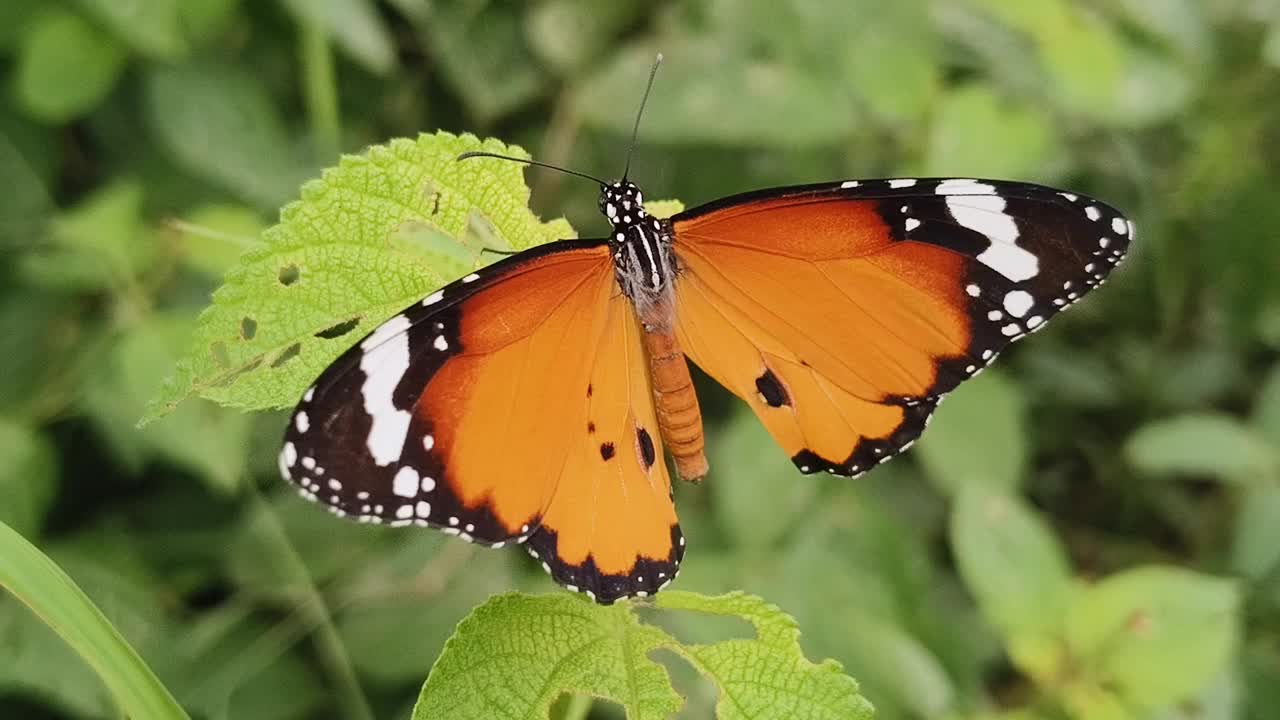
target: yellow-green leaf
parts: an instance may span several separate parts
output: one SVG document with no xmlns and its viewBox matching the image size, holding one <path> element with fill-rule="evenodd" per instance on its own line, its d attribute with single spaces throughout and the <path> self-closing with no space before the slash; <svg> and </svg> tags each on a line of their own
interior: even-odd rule
<svg viewBox="0 0 1280 720">
<path fill-rule="evenodd" d="M 147 412 L 146 422 L 170 411 L 183 399 L 195 393 L 225 404 L 252 410 L 290 406 L 320 371 L 377 324 L 451 280 L 453 265 L 443 268 L 404 236 L 407 229 L 429 227 L 456 238 L 462 235 L 476 212 L 486 219 L 499 241 L 516 250 L 574 235 L 564 220 L 543 223 L 527 209 L 529 194 L 518 164 L 484 159 L 457 162 L 458 154 L 475 149 L 524 156 L 521 148 L 441 132 L 373 147 L 360 156 L 349 156 L 302 189 L 302 199 L 283 208 L 280 223 L 264 232 L 262 245 L 247 252 L 214 294 L 213 303 L 202 315 L 188 351 Z M 498 257 L 478 254 L 484 262 Z"/>
</svg>

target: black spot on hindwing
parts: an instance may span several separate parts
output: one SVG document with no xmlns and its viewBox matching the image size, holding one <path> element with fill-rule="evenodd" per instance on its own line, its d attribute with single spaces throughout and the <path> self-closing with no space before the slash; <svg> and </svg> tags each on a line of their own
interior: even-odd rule
<svg viewBox="0 0 1280 720">
<path fill-rule="evenodd" d="M 655 448 L 651 436 L 644 427 L 638 427 L 636 432 L 637 434 L 637 446 L 646 471 L 652 467 L 656 460 Z"/>
<path fill-rule="evenodd" d="M 756 387 L 760 395 L 769 406 L 774 408 L 791 405 L 789 395 L 779 379 L 769 368 L 755 380 Z"/>
<path fill-rule="evenodd" d="M 608 461 L 614 457 L 615 453 L 615 445 L 611 442 L 605 442 L 600 445 L 600 454 L 603 460 Z"/>
</svg>

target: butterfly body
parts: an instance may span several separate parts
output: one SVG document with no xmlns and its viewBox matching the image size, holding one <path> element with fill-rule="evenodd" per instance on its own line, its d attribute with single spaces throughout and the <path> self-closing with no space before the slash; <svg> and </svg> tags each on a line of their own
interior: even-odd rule
<svg viewBox="0 0 1280 720">
<path fill-rule="evenodd" d="M 428 526 L 485 544 L 523 543 L 558 583 L 603 602 L 655 593 L 674 578 L 684 551 L 664 455 L 670 453 L 680 477 L 697 480 L 707 473 L 701 417 L 686 357 L 747 404 L 802 473 L 862 474 L 912 445 L 947 392 L 988 365 L 1010 343 L 1042 328 L 1049 318 L 1101 284 L 1126 253 L 1134 226 L 1116 210 L 1090 198 L 1037 185 L 972 179 L 897 179 L 841 182 L 767 190 L 730 197 L 660 220 L 646 214 L 640 189 L 625 181 L 602 185 L 600 207 L 612 227 L 609 238 L 560 242 L 533 248 L 458 280 L 388 320 L 333 363 L 304 395 L 286 433 L 280 471 L 308 498 L 362 522 Z"/>
<path fill-rule="evenodd" d="M 676 301 L 674 287 L 678 275 L 670 223 L 648 215 L 643 206 L 643 194 L 635 184 L 624 179 L 602 186 L 599 207 L 612 226 L 610 239 L 617 282 L 634 309 L 642 331 L 642 340 L 648 362 L 658 420 L 662 435 L 683 479 L 696 481 L 707 475 L 708 465 L 703 450 L 704 444 L 700 409 L 686 361 L 676 334 Z"/>
</svg>

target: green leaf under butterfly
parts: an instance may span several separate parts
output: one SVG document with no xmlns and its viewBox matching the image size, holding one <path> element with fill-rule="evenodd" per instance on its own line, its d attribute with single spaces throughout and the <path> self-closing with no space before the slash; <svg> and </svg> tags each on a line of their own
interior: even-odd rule
<svg viewBox="0 0 1280 720">
<path fill-rule="evenodd" d="M 718 687 L 717 716 L 723 720 L 772 717 L 856 720 L 872 717 L 872 706 L 859 694 L 857 685 L 833 660 L 815 664 L 805 659 L 798 643 L 799 630 L 791 617 L 758 598 L 738 593 L 715 597 L 671 590 L 658 595 L 654 603 L 660 609 L 741 618 L 752 625 L 756 637 L 709 643 L 683 643 L 656 626 L 642 623 L 629 602 L 600 607 L 568 594 L 536 596 L 509 594 L 493 598 L 463 621 L 432 670 L 414 710 L 414 720 L 443 717 L 459 720 L 545 717 L 552 703 L 564 693 L 586 694 L 623 703 L 629 719 L 667 718 L 681 707 L 682 701 L 672 688 L 665 668 L 652 657 L 654 650 L 668 650 L 684 658 Z"/>
<path fill-rule="evenodd" d="M 189 349 L 148 410 L 144 423 L 171 411 L 181 400 L 194 394 L 245 409 L 283 408 L 292 404 L 319 373 L 345 349 L 386 318 L 456 278 L 456 259 L 443 262 L 424 251 L 419 236 L 428 228 L 458 239 L 482 217 L 488 242 L 518 250 L 576 235 L 564 219 L 543 223 L 528 208 L 529 194 L 519 164 L 478 159 L 460 163 L 456 159 L 461 152 L 478 150 L 526 156 L 519 147 L 440 132 L 370 148 L 362 155 L 348 157 L 302 188 L 302 199 L 283 208 L 280 223 L 262 233 L 262 245 L 245 253 L 214 294 L 212 305 L 202 314 Z M 497 259 L 499 255 L 477 252 L 473 268 Z"/>
</svg>

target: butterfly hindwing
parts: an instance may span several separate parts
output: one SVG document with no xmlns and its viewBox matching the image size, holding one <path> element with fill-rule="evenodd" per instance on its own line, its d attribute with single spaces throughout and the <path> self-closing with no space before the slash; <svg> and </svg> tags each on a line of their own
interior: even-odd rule
<svg viewBox="0 0 1280 720">
<path fill-rule="evenodd" d="M 365 522 L 435 527 L 468 540 L 494 545 L 523 541 L 557 581 L 605 601 L 654 590 L 674 573 L 682 549 L 643 363 L 636 358 L 638 331 L 624 297 L 619 296 L 607 243 L 593 241 L 567 241 L 526 252 L 459 280 L 388 320 L 331 365 L 304 396 L 290 421 L 280 459 L 281 471 L 309 499 L 325 504 L 335 513 Z M 648 434 L 651 463 L 637 449 L 641 430 Z M 613 443 L 613 456 L 603 458 L 604 442 Z"/>
<path fill-rule="evenodd" d="M 679 337 L 687 353 L 702 369 L 747 401 L 802 471 L 857 475 L 906 448 L 919 436 L 942 395 L 989 364 L 1007 344 L 1042 327 L 1050 317 L 1102 282 L 1125 255 L 1133 225 L 1112 208 L 1085 197 L 1028 184 L 978 180 L 882 180 L 799 187 L 736 196 L 679 214 L 670 219 L 679 266 Z"/>
<path fill-rule="evenodd" d="M 617 292 L 608 301 L 602 341 L 585 382 L 577 386 L 574 399 L 585 398 L 585 409 L 572 436 L 574 448 L 567 454 L 562 479 L 538 532 L 529 540 L 529 548 L 558 582 L 606 603 L 623 596 L 652 594 L 674 579 L 684 551 L 684 541 L 677 524 L 670 483 L 638 321 L 627 300 Z"/>
</svg>

